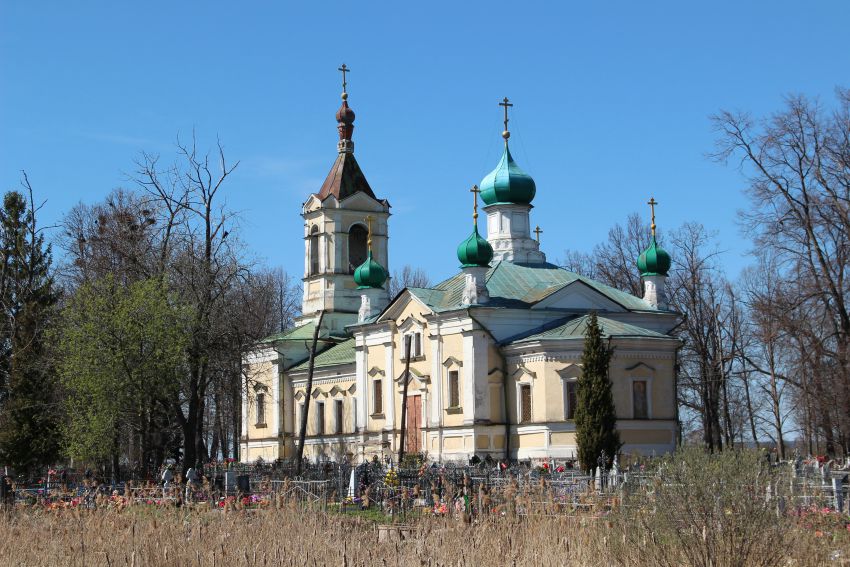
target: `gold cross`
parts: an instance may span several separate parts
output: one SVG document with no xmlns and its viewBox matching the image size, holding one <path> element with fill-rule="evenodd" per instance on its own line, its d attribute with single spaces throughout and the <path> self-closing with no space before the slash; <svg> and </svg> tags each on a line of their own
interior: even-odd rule
<svg viewBox="0 0 850 567">
<path fill-rule="evenodd" d="M 369 248 L 369 250 L 371 250 L 372 238 L 372 225 L 373 217 L 370 215 L 363 219 L 367 222 L 368 228 L 367 245 Z"/>
<path fill-rule="evenodd" d="M 508 124 L 509 120 L 508 115 L 508 108 L 514 106 L 513 104 L 509 102 L 509 100 L 506 96 L 498 105 L 504 107 L 504 130 L 502 134 L 506 141 L 510 136 L 508 129 Z"/>
<path fill-rule="evenodd" d="M 473 219 L 475 224 L 477 225 L 478 211 L 477 213 L 478 207 L 477 203 L 478 195 L 481 191 L 477 185 L 473 185 L 470 191 L 474 196 L 474 207 L 473 212 L 474 210 Z"/>
<path fill-rule="evenodd" d="M 349 68 L 343 63 L 341 67 L 337 70 L 342 72 L 343 82 L 343 93 L 346 93 L 347 82 L 346 81 L 346 72 L 350 72 L 350 68 Z"/>
<path fill-rule="evenodd" d="M 653 237 L 655 237 L 656 233 L 655 213 L 654 210 L 655 206 L 659 204 L 652 196 L 651 199 L 647 203 L 651 208 L 651 232 Z"/>
<path fill-rule="evenodd" d="M 539 226 L 538 224 L 533 232 L 536 234 L 536 238 L 539 245 L 540 242 L 540 235 L 543 231 Z"/>
</svg>

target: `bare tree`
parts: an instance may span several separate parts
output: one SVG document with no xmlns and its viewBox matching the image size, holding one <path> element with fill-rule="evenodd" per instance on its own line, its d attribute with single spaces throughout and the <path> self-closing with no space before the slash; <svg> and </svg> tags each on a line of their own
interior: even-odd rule
<svg viewBox="0 0 850 567">
<path fill-rule="evenodd" d="M 415 268 L 409 265 L 405 265 L 400 272 L 394 271 L 389 283 L 389 295 L 391 299 L 397 296 L 404 289 L 410 287 L 430 287 L 431 281 L 426 272 L 421 268 Z"/>
<path fill-rule="evenodd" d="M 850 266 L 850 100 L 850 90 L 838 89 L 836 107 L 828 113 L 819 102 L 800 96 L 789 97 L 783 110 L 759 121 L 743 113 L 722 112 L 712 119 L 719 136 L 716 158 L 723 161 L 736 157 L 747 178 L 749 195 L 754 206 L 742 215 L 759 248 L 770 249 L 775 255 L 782 278 L 801 281 L 800 294 L 787 307 L 787 313 L 801 307 L 809 317 L 822 318 L 822 327 L 807 343 L 810 351 L 819 353 L 818 367 L 834 377 L 831 405 L 839 407 L 836 413 L 821 403 L 818 413 L 823 419 L 820 428 L 825 438 L 827 452 L 850 451 L 850 317 L 847 280 Z"/>
<path fill-rule="evenodd" d="M 319 317 L 316 323 L 312 340 L 309 350 L 306 390 L 305 393 L 305 402 L 301 417 L 299 429 L 299 440 L 296 459 L 296 474 L 300 475 L 302 468 L 303 456 L 310 405 L 312 394 L 315 357 L 317 353 L 317 346 L 324 314 L 324 311 L 319 311 Z"/>
<path fill-rule="evenodd" d="M 649 224 L 645 222 L 638 213 L 633 213 L 628 216 L 625 226 L 617 224 L 609 230 L 607 241 L 596 245 L 590 254 L 569 250 L 565 251 L 564 259 L 560 263 L 566 269 L 596 280 L 639 297 L 643 295 L 641 276 L 636 267 L 637 258 L 649 246 L 651 233 Z M 660 230 L 657 239 L 662 239 Z"/>
</svg>

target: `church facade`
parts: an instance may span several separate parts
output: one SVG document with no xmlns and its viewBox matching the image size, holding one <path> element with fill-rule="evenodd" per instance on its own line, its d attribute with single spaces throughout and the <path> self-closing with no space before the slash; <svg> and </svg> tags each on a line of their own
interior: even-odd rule
<svg viewBox="0 0 850 567">
<path fill-rule="evenodd" d="M 471 233 L 457 248 L 460 272 L 430 288 L 407 288 L 391 299 L 388 295 L 388 240 L 390 205 L 374 193 L 354 156 L 354 115 L 344 91 L 342 105 L 336 115 L 339 137 L 336 161 L 322 186 L 303 205 L 305 255 L 302 312 L 295 328 L 269 337 L 243 355 L 244 384 L 241 459 L 246 462 L 294 457 L 300 421 L 306 409 L 310 343 L 318 335 L 304 453 L 309 460 L 362 460 L 395 455 L 400 447 L 404 414 L 405 453 L 419 453 L 431 460 L 466 460 L 473 456 L 535 460 L 572 458 L 576 455 L 575 424 L 576 387 L 589 312 L 596 312 L 603 334 L 614 349 L 609 371 L 624 453 L 662 453 L 674 449 L 677 436 L 675 366 L 679 341 L 669 334 L 682 317 L 668 308 L 665 285 L 671 259 L 654 241 L 654 216 L 652 245 L 636 262 L 644 281 L 644 297 L 636 297 L 550 264 L 532 235 L 530 215 L 537 185 L 515 162 L 510 152 L 505 98 L 504 152 L 497 166 L 473 191 L 476 202 Z M 483 202 L 486 230 L 478 229 L 477 195 Z"/>
</svg>

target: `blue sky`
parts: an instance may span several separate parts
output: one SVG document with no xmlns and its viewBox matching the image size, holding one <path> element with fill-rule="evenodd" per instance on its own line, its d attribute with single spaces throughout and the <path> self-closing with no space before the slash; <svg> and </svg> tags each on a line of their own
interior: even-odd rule
<svg viewBox="0 0 850 567">
<path fill-rule="evenodd" d="M 718 165 L 705 157 L 715 142 L 708 116 L 721 109 L 746 110 L 762 116 L 779 109 L 787 93 L 805 93 L 832 102 L 835 85 L 850 86 L 847 39 L 850 3 L 773 1 L 649 2 L 330 2 L 1 2 L 0 7 L 0 190 L 17 188 L 21 169 L 27 170 L 39 198 L 48 200 L 41 221 L 54 225 L 74 203 L 100 201 L 113 187 L 128 186 L 134 159 L 142 149 L 171 158 L 175 139 L 195 130 L 204 148 L 221 138 L 229 158 L 242 161 L 226 190 L 229 205 L 242 213 L 242 235 L 253 253 L 299 277 L 304 265 L 300 204 L 320 186 L 336 155 L 335 113 L 341 88 L 337 66 L 348 63 L 350 102 L 356 112 L 355 153 L 375 192 L 392 203 L 390 269 L 421 265 L 437 280 L 456 271 L 455 247 L 470 229 L 469 188 L 493 168 L 500 157 L 501 97 L 512 98 L 512 151 L 517 162 L 535 178 L 538 190 L 531 221 L 543 227 L 543 248 L 552 260 L 569 248 L 586 250 L 605 238 L 608 228 L 656 196 L 661 229 L 695 219 L 718 233 L 728 273 L 733 276 L 746 264 L 747 242 L 741 238 L 735 211 L 748 205 L 741 191 L 746 183 L 734 166 Z"/>
</svg>

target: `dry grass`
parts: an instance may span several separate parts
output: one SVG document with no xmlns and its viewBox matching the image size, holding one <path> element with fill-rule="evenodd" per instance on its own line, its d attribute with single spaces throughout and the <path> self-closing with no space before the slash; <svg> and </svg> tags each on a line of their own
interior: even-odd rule
<svg viewBox="0 0 850 567">
<path fill-rule="evenodd" d="M 415 522 L 409 540 L 378 543 L 377 524 L 367 520 L 288 507 L 258 511 L 215 511 L 137 507 L 119 510 L 16 511 L 0 520 L 0 566 L 166 566 L 285 565 L 406 566 L 429 565 L 530 565 L 536 567 L 560 565 L 621 565 L 626 566 L 685 565 L 684 556 L 674 543 L 657 542 L 635 547 L 636 538 L 650 543 L 653 536 L 616 518 L 542 517 L 513 520 L 501 517 L 470 525 L 453 519 L 427 518 Z M 842 561 L 829 561 L 829 555 L 840 546 L 789 525 L 785 541 L 786 550 L 779 564 L 803 566 L 850 564 L 850 549 L 843 549 Z"/>
</svg>

